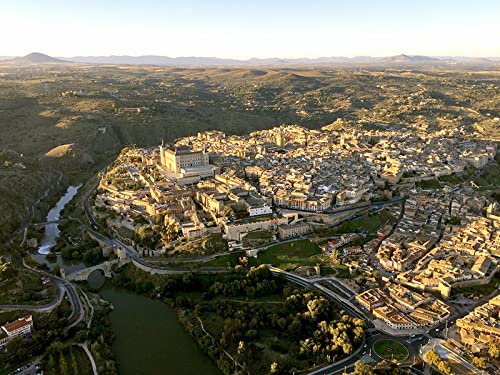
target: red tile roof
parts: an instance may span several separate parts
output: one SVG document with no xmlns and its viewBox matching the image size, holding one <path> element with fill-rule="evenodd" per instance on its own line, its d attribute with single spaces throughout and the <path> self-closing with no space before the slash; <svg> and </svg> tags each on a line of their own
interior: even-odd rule
<svg viewBox="0 0 500 375">
<path fill-rule="evenodd" d="M 7 332 L 12 332 L 23 327 L 28 326 L 32 324 L 32 317 L 31 315 L 27 315 L 14 321 L 7 323 L 2 326 Z"/>
</svg>

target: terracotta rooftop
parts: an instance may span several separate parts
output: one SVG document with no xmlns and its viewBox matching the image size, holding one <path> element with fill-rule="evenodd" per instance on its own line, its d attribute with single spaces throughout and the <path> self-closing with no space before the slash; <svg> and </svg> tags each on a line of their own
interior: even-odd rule
<svg viewBox="0 0 500 375">
<path fill-rule="evenodd" d="M 27 315 L 14 321 L 7 323 L 2 326 L 7 332 L 12 332 L 18 329 L 32 324 L 32 317 L 31 315 Z"/>
</svg>

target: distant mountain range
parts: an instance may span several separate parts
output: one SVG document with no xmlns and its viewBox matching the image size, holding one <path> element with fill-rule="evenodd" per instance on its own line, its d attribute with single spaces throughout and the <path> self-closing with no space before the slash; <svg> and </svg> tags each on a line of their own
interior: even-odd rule
<svg viewBox="0 0 500 375">
<path fill-rule="evenodd" d="M 284 58 L 254 58 L 246 60 L 230 59 L 211 57 L 173 57 L 152 55 L 136 56 L 83 56 L 55 58 L 44 54 L 35 52 L 23 57 L 9 58 L 0 57 L 0 63 L 29 64 L 52 63 L 75 63 L 98 64 L 127 65 L 185 66 L 258 66 L 281 65 L 313 65 L 336 64 L 379 64 L 383 65 L 400 64 L 450 64 L 465 63 L 485 65 L 496 65 L 500 64 L 500 58 L 447 57 L 433 57 L 403 54 L 394 56 L 384 57 L 359 56 L 353 57 L 329 57 L 288 59 Z"/>
</svg>

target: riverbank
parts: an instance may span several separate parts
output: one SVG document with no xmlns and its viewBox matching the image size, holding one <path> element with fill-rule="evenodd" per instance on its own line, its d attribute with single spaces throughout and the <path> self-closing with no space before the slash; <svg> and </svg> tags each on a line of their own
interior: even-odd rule
<svg viewBox="0 0 500 375">
<path fill-rule="evenodd" d="M 333 304 L 315 292 L 306 290 L 279 277 L 274 277 L 266 266 L 217 275 L 189 274 L 170 276 L 151 275 L 132 266 L 128 265 L 119 269 L 113 279 L 113 284 L 139 294 L 150 302 L 168 304 L 176 309 L 177 315 L 176 319 L 193 338 L 204 353 L 211 358 L 223 374 L 232 374 L 238 371 L 244 374 L 269 373 L 272 367 L 284 372 L 305 372 L 321 364 L 332 363 L 351 354 L 362 342 L 364 335 L 364 321 L 350 317 Z M 117 329 L 132 329 L 126 324 L 135 324 L 128 315 Z"/>
<path fill-rule="evenodd" d="M 194 342 L 178 323 L 177 316 L 175 310 L 166 304 L 126 290 L 122 288 L 116 288 L 108 284 L 98 292 L 102 297 L 111 302 L 114 308 L 109 315 L 114 334 L 114 339 L 112 347 L 119 374 L 127 375 L 169 373 L 179 375 L 188 375 L 196 373 L 210 375 L 220 374 L 209 358 L 204 355 Z"/>
</svg>

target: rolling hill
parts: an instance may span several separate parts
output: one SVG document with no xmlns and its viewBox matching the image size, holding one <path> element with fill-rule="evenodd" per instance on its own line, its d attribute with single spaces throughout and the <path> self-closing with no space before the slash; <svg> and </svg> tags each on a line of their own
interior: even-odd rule
<svg viewBox="0 0 500 375">
<path fill-rule="evenodd" d="M 38 52 L 34 52 L 25 56 L 4 60 L 1 62 L 6 63 L 11 63 L 24 65 L 27 64 L 36 64 L 59 63 L 68 63 L 68 61 L 61 60 Z"/>
</svg>

